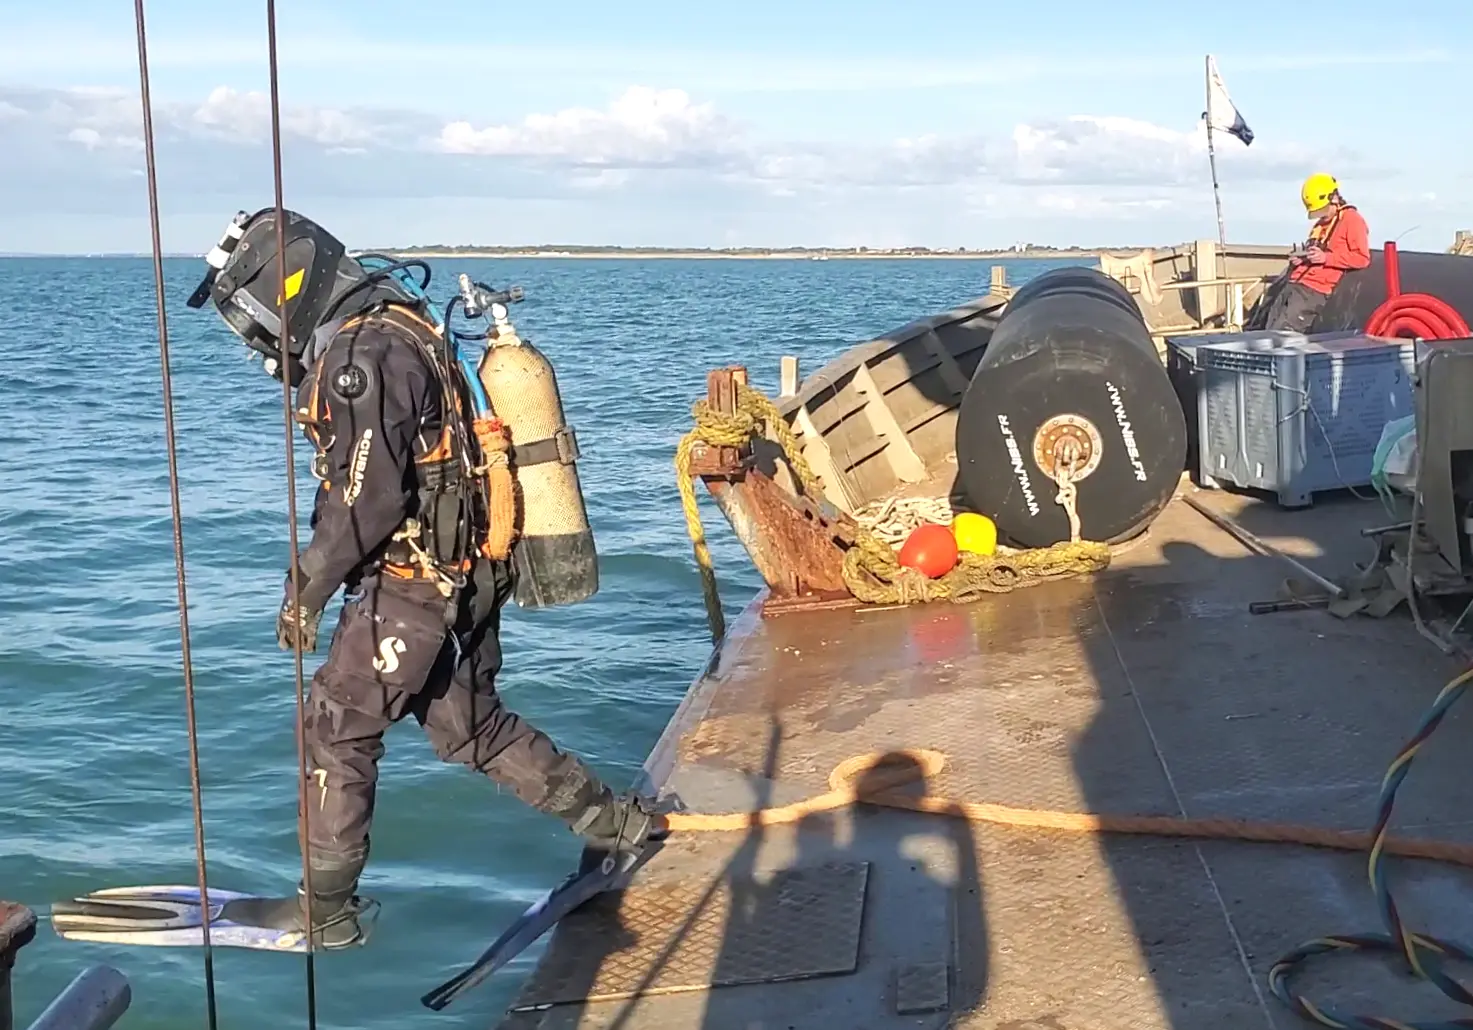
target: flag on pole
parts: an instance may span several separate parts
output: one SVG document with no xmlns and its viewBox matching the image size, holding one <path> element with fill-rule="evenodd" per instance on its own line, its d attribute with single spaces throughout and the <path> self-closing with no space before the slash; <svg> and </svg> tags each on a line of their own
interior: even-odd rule
<svg viewBox="0 0 1473 1030">
<path fill-rule="evenodd" d="M 1208 109 L 1205 115 L 1209 130 L 1223 131 L 1236 137 L 1246 146 L 1252 143 L 1255 135 L 1232 102 L 1212 56 L 1207 55 L 1208 84 Z"/>
</svg>

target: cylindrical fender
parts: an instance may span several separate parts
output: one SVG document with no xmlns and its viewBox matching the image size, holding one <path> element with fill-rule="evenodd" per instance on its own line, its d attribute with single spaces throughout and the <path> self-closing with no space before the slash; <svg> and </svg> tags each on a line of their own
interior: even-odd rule
<svg viewBox="0 0 1473 1030">
<path fill-rule="evenodd" d="M 1120 283 L 1091 267 L 1063 267 L 1041 274 L 1022 286 L 1009 301 L 958 408 L 956 451 L 962 486 L 973 509 L 991 517 L 1001 534 L 1022 547 L 1044 547 L 1071 537 L 1066 509 L 1054 501 L 1059 488 L 1052 477 L 1059 446 L 1070 445 L 1084 464 L 1076 473 L 1077 507 L 1083 538 L 1113 544 L 1141 533 L 1172 497 L 1185 463 L 1186 429 L 1182 409 L 1136 301 Z"/>
<path fill-rule="evenodd" d="M 511 552 L 516 576 L 515 601 L 522 608 L 538 608 L 574 603 L 590 598 L 598 589 L 597 553 L 576 468 L 578 453 L 575 434 L 566 422 L 553 366 L 537 348 L 513 335 L 488 347 L 479 368 L 479 377 L 493 413 L 504 422 L 510 437 L 510 465 L 516 490 L 516 539 Z"/>
</svg>

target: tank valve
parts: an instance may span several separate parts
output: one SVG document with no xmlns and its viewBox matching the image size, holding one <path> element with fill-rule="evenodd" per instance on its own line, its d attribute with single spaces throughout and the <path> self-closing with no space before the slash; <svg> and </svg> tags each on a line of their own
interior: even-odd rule
<svg viewBox="0 0 1473 1030">
<path fill-rule="evenodd" d="M 477 317 L 487 310 L 499 305 L 521 302 L 524 298 L 524 289 L 519 286 L 512 286 L 503 291 L 495 290 L 483 283 L 473 282 L 467 274 L 461 273 L 459 277 L 459 285 L 466 315 L 472 318 Z"/>
</svg>

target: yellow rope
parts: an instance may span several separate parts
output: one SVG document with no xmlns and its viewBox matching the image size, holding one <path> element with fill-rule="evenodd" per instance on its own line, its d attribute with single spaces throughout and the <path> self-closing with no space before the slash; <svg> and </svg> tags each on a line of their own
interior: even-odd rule
<svg viewBox="0 0 1473 1030">
<path fill-rule="evenodd" d="M 1098 571 L 1108 566 L 1110 555 L 1106 544 L 1076 539 L 1040 549 L 1016 551 L 985 556 L 964 552 L 951 572 L 934 580 L 915 570 L 900 565 L 894 548 L 861 524 L 855 545 L 845 554 L 843 574 L 846 585 L 855 598 L 868 604 L 904 604 L 940 600 L 962 603 L 988 593 L 1004 593 L 1022 585 Z M 694 427 L 680 439 L 674 462 L 686 521 L 700 573 L 713 640 L 719 641 L 726 631 L 713 567 L 698 508 L 690 467 L 696 445 L 742 447 L 766 429 L 781 447 L 788 463 L 807 495 L 815 499 L 823 496 L 821 485 L 807 463 L 793 431 L 772 401 L 750 386 L 737 384 L 736 412 L 729 414 L 714 411 L 705 399 L 692 405 Z M 1072 533 L 1077 537 L 1078 523 L 1072 508 L 1072 483 L 1061 482 L 1060 501 L 1070 513 Z"/>
<path fill-rule="evenodd" d="M 965 603 L 988 593 L 1004 593 L 1021 586 L 1098 571 L 1108 566 L 1110 555 L 1105 544 L 1088 541 L 1067 541 L 1044 548 L 985 555 L 963 552 L 953 570 L 934 580 L 915 570 L 900 565 L 894 549 L 870 536 L 864 534 L 845 556 L 844 575 L 846 584 L 857 599 L 872 604 L 904 604 L 942 600 Z"/>
<path fill-rule="evenodd" d="M 722 813 L 673 812 L 662 816 L 663 826 L 674 832 L 731 832 L 753 827 L 792 824 L 819 812 L 838 810 L 859 802 L 878 806 L 963 819 L 970 822 L 1088 834 L 1106 833 L 1295 844 L 1356 852 L 1369 852 L 1375 841 L 1370 832 L 1293 824 L 1269 823 L 1226 818 L 1187 818 L 1172 816 L 1055 811 L 960 800 L 899 789 L 907 785 L 933 781 L 946 765 L 946 755 L 930 749 L 900 749 L 852 756 L 838 764 L 829 775 L 829 791 L 782 805 L 748 812 Z M 1384 838 L 1383 853 L 1428 859 L 1473 867 L 1473 845 L 1428 839 Z"/>
</svg>

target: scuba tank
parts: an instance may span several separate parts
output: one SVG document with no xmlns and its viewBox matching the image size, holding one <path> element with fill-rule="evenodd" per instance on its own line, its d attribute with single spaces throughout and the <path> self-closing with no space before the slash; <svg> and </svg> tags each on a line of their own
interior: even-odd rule
<svg viewBox="0 0 1473 1030">
<path fill-rule="evenodd" d="M 531 609 L 574 603 L 590 598 L 598 589 L 597 553 L 576 468 L 579 455 L 575 433 L 566 423 L 554 368 L 539 350 L 521 338 L 509 320 L 506 303 L 522 300 L 520 288 L 498 294 L 462 275 L 460 281 L 463 302 L 468 316 L 485 312 L 492 324 L 485 335 L 486 347 L 475 376 L 492 415 L 506 427 L 510 442 L 509 462 L 516 495 L 516 537 L 511 554 L 516 582 L 514 598 L 518 606 Z"/>
</svg>

